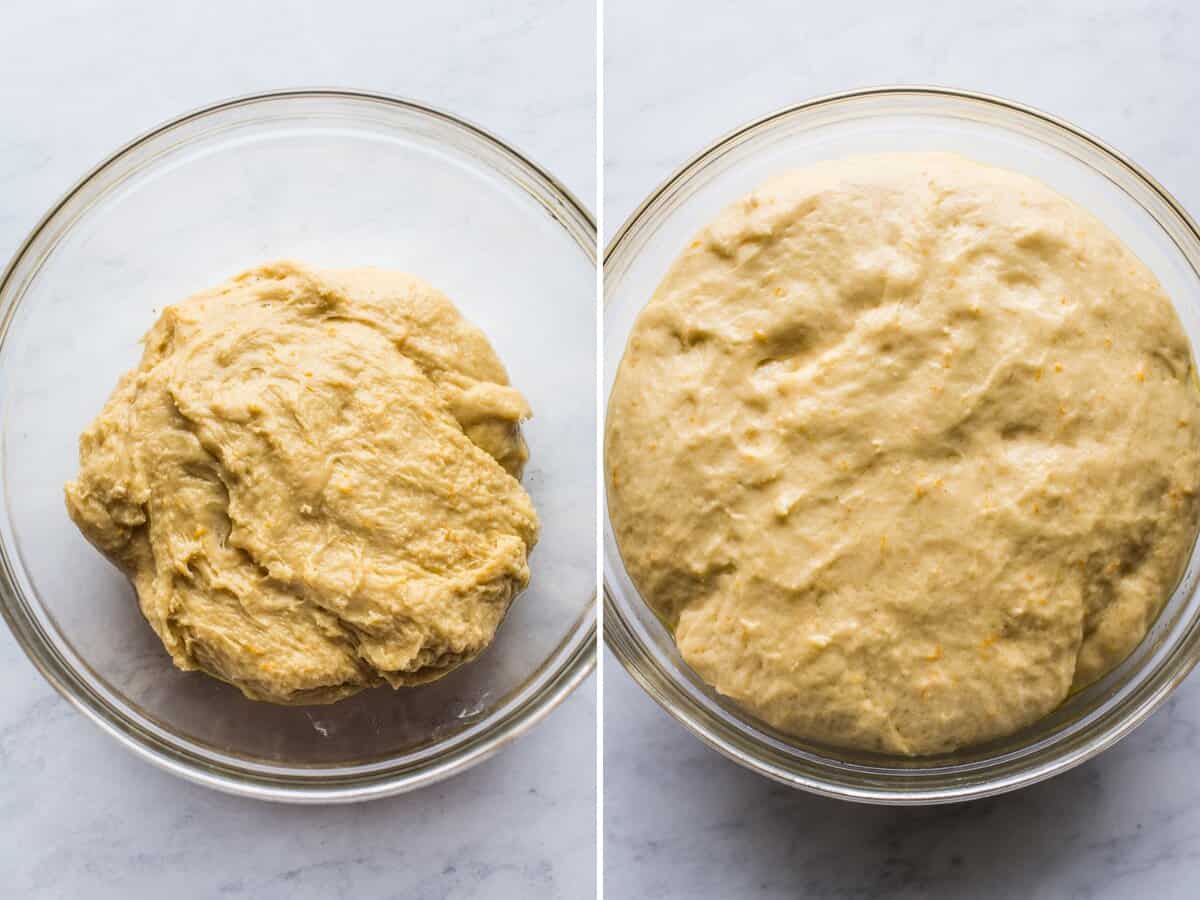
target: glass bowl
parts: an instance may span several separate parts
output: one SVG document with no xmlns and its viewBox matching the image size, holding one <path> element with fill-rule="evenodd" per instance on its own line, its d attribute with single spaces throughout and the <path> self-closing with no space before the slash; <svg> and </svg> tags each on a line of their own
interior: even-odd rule
<svg viewBox="0 0 1200 900">
<path fill-rule="evenodd" d="M 606 399 L 635 318 L 682 247 L 718 211 L 774 174 L 821 160 L 862 153 L 909 150 L 949 150 L 1039 178 L 1097 215 L 1151 267 L 1176 305 L 1193 347 L 1200 336 L 1200 239 L 1196 225 L 1165 190 L 1135 164 L 1091 136 L 1052 116 L 997 98 L 941 88 L 889 87 L 829 96 L 786 109 L 735 130 L 687 163 L 647 199 L 613 238 L 605 254 L 604 366 Z M 1061 773 L 1116 743 L 1161 704 L 1195 664 L 1200 640 L 1200 603 L 1196 592 L 1200 564 L 1194 547 L 1183 578 L 1148 636 L 1124 663 L 1099 682 L 1068 699 L 1055 713 L 1008 739 L 942 756 L 912 759 L 845 751 L 806 743 L 771 729 L 714 692 L 682 661 L 667 630 L 642 601 L 623 566 L 607 513 L 604 530 L 605 637 L 609 646 L 639 684 L 676 719 L 717 750 L 746 767 L 791 786 L 834 797 L 874 803 L 915 804 L 964 800 L 1008 791 Z"/>
<path fill-rule="evenodd" d="M 301 89 L 230 100 L 180 117 L 137 139 L 90 172 L 39 223 L 0 279 L 0 608 L 28 657 L 63 695 L 124 745 L 174 773 L 217 789 L 276 800 L 321 802 L 361 800 L 426 785 L 481 760 L 531 727 L 586 677 L 595 660 L 595 478 L 595 228 L 589 213 L 560 184 L 516 151 L 474 125 L 403 99 L 343 91 Z M 177 671 L 139 612 L 131 585 L 86 542 L 67 517 L 62 490 L 77 469 L 77 437 L 140 354 L 138 342 L 163 306 L 259 263 L 284 256 L 327 267 L 376 265 L 413 272 L 445 292 L 488 336 L 535 413 L 524 432 L 531 454 L 524 481 L 542 520 L 541 538 L 530 559 L 532 578 L 484 655 L 434 684 L 398 691 L 377 688 L 333 705 L 289 708 L 254 702 L 211 677 Z"/>
</svg>

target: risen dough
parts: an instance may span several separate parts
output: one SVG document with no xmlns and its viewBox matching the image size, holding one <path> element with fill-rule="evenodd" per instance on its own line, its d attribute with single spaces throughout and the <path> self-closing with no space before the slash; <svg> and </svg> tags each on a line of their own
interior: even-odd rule
<svg viewBox="0 0 1200 900">
<path fill-rule="evenodd" d="M 530 412 L 485 338 L 446 298 L 416 277 L 380 270 L 321 271 L 283 262 L 254 270 L 166 309 L 144 340 L 144 355 L 81 438 L 81 470 L 66 490 L 69 512 L 86 537 L 133 578 L 143 613 L 181 669 L 200 669 L 238 687 L 250 698 L 290 704 L 331 702 L 374 684 L 409 685 L 437 679 L 485 649 L 515 594 L 528 583 L 527 554 L 537 538 L 537 517 L 517 478 L 527 454 L 517 426 Z"/>
<path fill-rule="evenodd" d="M 950 155 L 898 154 L 825 163 L 780 177 L 726 209 L 678 258 L 635 323 L 611 396 L 606 437 L 610 513 L 624 561 L 645 599 L 672 628 L 683 658 L 715 688 L 781 730 L 819 742 L 903 754 L 933 754 L 1012 733 L 1037 719 L 1121 661 L 1143 637 L 1180 575 L 1197 531 L 1200 413 L 1189 345 L 1171 304 L 1149 270 L 1096 219 L 1032 179 Z"/>
</svg>

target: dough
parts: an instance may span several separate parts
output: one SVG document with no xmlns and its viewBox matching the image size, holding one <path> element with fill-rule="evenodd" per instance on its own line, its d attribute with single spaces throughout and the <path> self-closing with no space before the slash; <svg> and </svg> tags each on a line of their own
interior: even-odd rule
<svg viewBox="0 0 1200 900">
<path fill-rule="evenodd" d="M 287 262 L 263 266 L 166 309 L 145 338 L 141 364 L 122 378 L 101 414 L 80 437 L 80 475 L 65 488 L 69 513 L 87 538 L 133 579 L 142 611 L 180 669 L 204 671 L 239 688 L 250 698 L 285 704 L 326 703 L 384 682 L 396 687 L 433 681 L 482 652 L 516 594 L 529 582 L 527 555 L 537 539 L 537 515 L 517 479 L 527 455 L 517 424 L 531 413 L 482 333 L 432 287 L 409 275 L 373 269 L 322 271 Z"/>
<path fill-rule="evenodd" d="M 673 631 L 683 659 L 720 692 L 782 731 L 828 745 L 912 755 L 934 754 L 1008 735 L 1030 724 L 1121 661 L 1140 641 L 1179 579 L 1196 535 L 1200 410 L 1189 344 L 1171 304 L 1149 270 L 1096 219 L 1033 179 L 947 154 L 896 154 L 828 162 L 778 177 L 726 209 L 681 253 L 635 324 L 611 394 L 606 439 L 609 510 L 624 562 L 644 598 Z"/>
</svg>

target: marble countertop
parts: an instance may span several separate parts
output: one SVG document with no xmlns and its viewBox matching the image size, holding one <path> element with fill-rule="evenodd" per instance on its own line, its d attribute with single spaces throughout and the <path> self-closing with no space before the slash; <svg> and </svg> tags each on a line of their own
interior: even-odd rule
<svg viewBox="0 0 1200 900">
<path fill-rule="evenodd" d="M 818 798 L 775 785 L 728 762 L 669 719 L 607 655 L 605 673 L 605 895 L 614 898 L 893 898 L 1191 898 L 1200 869 L 1200 781 L 1195 776 L 1200 750 L 1200 677 L 1194 675 L 1155 716 L 1116 748 L 1062 777 L 1016 793 L 970 804 L 920 809 L 871 808 Z M 1003 95 L 1061 115 L 1102 137 L 1145 166 L 1194 213 L 1200 214 L 1196 111 L 1200 106 L 1200 10 L 1186 2 L 1008 2 L 992 4 L 938 2 L 829 4 L 605 1 L 605 232 L 609 237 L 645 195 L 683 161 L 725 131 L 781 106 L 824 93 L 883 83 L 937 83 Z"/>
<path fill-rule="evenodd" d="M 396 798 L 350 807 L 288 807 L 224 796 L 176 779 L 137 759 L 77 713 L 42 680 L 4 628 L 0 631 L 0 870 L 4 896 L 98 900 L 155 896 L 255 898 L 419 898 L 423 900 L 591 897 L 595 870 L 595 686 L 590 680 L 532 732 L 475 769 L 438 785 Z M 568 0 L 491 3 L 443 2 L 421 6 L 383 2 L 240 3 L 221 0 L 191 4 L 56 0 L 6 6 L 0 31 L 6 40 L 0 67 L 0 253 L 6 260 L 45 210 L 88 168 L 133 136 L 185 110 L 233 95 L 286 86 L 348 86 L 419 98 L 474 120 L 524 150 L 595 208 L 594 9 Z"/>
</svg>

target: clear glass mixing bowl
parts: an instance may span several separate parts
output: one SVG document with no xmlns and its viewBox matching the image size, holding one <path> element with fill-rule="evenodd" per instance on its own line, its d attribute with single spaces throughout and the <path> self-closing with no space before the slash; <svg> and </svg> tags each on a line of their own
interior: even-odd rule
<svg viewBox="0 0 1200 900">
<path fill-rule="evenodd" d="M 634 320 L 682 246 L 722 208 L 774 174 L 824 159 L 871 152 L 948 150 L 1039 178 L 1097 215 L 1151 267 L 1175 303 L 1194 347 L 1200 334 L 1200 233 L 1178 203 L 1142 169 L 1093 137 L 1052 116 L 1004 100 L 961 91 L 918 87 L 887 87 L 830 96 L 789 108 L 737 129 L 688 162 L 649 197 L 613 238 L 605 254 L 604 371 L 606 399 Z M 605 638 L 627 670 L 668 712 L 707 743 L 744 766 L 789 785 L 826 795 L 867 802 L 913 804 L 962 800 L 1004 792 L 1063 772 L 1113 745 L 1158 707 L 1195 664 L 1200 640 L 1200 602 L 1196 591 L 1200 562 L 1194 547 L 1185 575 L 1149 635 L 1121 666 L 1029 729 L 1005 740 L 940 757 L 909 759 L 854 753 L 800 742 L 761 723 L 709 688 L 681 659 L 668 632 L 639 597 L 624 568 L 607 514 L 604 533 Z"/>
<path fill-rule="evenodd" d="M 339 91 L 289 91 L 234 100 L 179 117 L 132 142 L 78 182 L 36 227 L 0 280 L 0 608 L 27 655 L 61 693 L 123 744 L 177 774 L 221 790 L 279 800 L 348 802 L 429 784 L 475 763 L 529 728 L 581 682 L 594 665 L 595 611 L 595 227 L 586 209 L 549 175 L 487 132 L 447 114 L 396 98 Z M 327 707 L 285 708 L 254 702 L 206 675 L 176 671 L 138 610 L 132 588 L 79 534 L 66 514 L 61 488 L 77 469 L 77 436 L 140 353 L 138 341 L 162 307 L 258 263 L 283 256 L 331 267 L 376 265 L 414 272 L 444 291 L 485 331 L 535 412 L 525 431 L 531 454 L 524 480 L 542 518 L 542 537 L 531 558 L 532 580 L 482 657 L 432 685 L 399 691 L 376 689 Z"/>
</svg>

